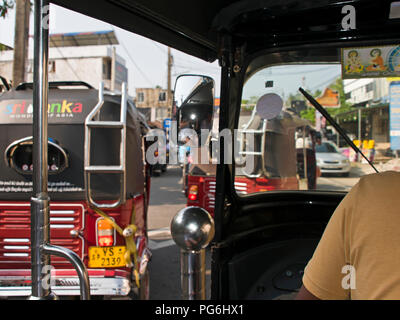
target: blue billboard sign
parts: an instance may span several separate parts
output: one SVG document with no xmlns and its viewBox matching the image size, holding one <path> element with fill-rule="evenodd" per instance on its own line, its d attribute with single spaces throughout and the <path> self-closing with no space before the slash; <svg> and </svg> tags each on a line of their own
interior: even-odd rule
<svg viewBox="0 0 400 320">
<path fill-rule="evenodd" d="M 389 110 L 390 118 L 390 141 L 392 150 L 400 150 L 400 82 L 396 81 L 397 82 L 391 82 L 390 87 L 390 106 Z"/>
<path fill-rule="evenodd" d="M 167 129 L 171 127 L 171 119 L 166 119 L 165 118 L 164 123 L 163 125 L 165 129 Z"/>
</svg>

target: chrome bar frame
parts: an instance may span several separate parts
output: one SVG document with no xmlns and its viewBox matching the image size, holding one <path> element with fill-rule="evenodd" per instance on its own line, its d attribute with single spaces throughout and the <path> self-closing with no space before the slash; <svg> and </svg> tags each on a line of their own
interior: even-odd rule
<svg viewBox="0 0 400 320">
<path fill-rule="evenodd" d="M 43 246 L 43 251 L 45 254 L 57 256 L 67 259 L 74 267 L 77 273 L 78 277 L 80 281 L 80 292 L 82 300 L 90 300 L 90 291 L 86 288 L 90 288 L 89 277 L 85 266 L 81 259 L 72 251 L 68 249 L 55 246 L 48 244 Z"/>
<path fill-rule="evenodd" d="M 127 99 L 128 95 L 127 90 L 127 85 L 124 81 L 122 85 L 121 108 L 120 121 L 100 121 L 100 113 L 104 103 L 104 84 L 100 82 L 99 89 L 99 99 L 98 103 L 86 118 L 85 123 L 85 155 L 84 159 L 85 177 L 85 185 L 86 199 L 88 203 L 98 208 L 116 208 L 126 202 L 126 131 L 127 109 Z M 120 164 L 113 166 L 109 165 L 91 166 L 91 128 L 114 128 L 121 129 L 120 160 Z M 109 204 L 101 204 L 96 202 L 92 197 L 91 180 L 91 174 L 97 174 L 95 173 L 112 174 L 120 174 L 120 192 L 118 200 L 116 202 Z"/>
<path fill-rule="evenodd" d="M 180 250 L 181 260 L 181 278 L 182 300 L 206 300 L 206 294 L 205 290 L 206 286 L 205 269 L 205 249 L 201 249 L 200 251 L 189 251 L 182 249 Z"/>
<path fill-rule="evenodd" d="M 265 168 L 265 153 L 264 155 L 265 150 L 266 136 L 267 124 L 267 120 L 263 119 L 262 130 L 249 129 L 250 124 L 252 123 L 256 115 L 256 108 L 254 108 L 250 119 L 243 129 L 239 130 L 240 137 L 239 144 L 239 155 L 246 155 L 261 156 L 262 166 L 262 173 L 257 174 L 249 174 L 243 171 L 244 174 L 249 178 L 260 178 L 263 172 L 266 177 L 269 175 Z M 261 142 L 260 151 L 255 151 L 251 152 L 247 151 L 244 151 L 244 142 L 246 134 L 262 134 L 262 138 Z"/>
<path fill-rule="evenodd" d="M 31 199 L 31 258 L 32 280 L 32 295 L 28 298 L 31 300 L 53 300 L 58 298 L 51 292 L 51 288 L 43 286 L 45 278 L 51 276 L 50 271 L 46 274 L 43 273 L 44 268 L 51 265 L 50 255 L 61 255 L 68 258 L 77 270 L 81 278 L 81 284 L 82 299 L 90 299 L 90 289 L 88 273 L 85 266 L 76 253 L 61 247 L 50 246 L 50 199 L 48 195 L 48 70 L 49 48 L 49 0 L 34 0 L 34 47 L 33 104 L 34 108 L 33 117 L 33 196 Z"/>
</svg>

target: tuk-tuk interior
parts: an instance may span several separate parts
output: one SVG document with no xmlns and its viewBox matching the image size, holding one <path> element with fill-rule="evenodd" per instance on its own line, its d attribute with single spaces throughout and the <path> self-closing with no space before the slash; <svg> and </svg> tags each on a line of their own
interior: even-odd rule
<svg viewBox="0 0 400 320">
<path fill-rule="evenodd" d="M 357 15 L 355 27 L 351 20 L 351 11 L 342 10 L 347 3 L 333 1 L 198 1 L 188 4 L 181 1 L 115 1 L 111 0 L 97 1 L 95 7 L 91 1 L 73 0 L 55 0 L 54 3 L 111 23 L 117 26 L 150 38 L 207 61 L 219 60 L 221 68 L 221 98 L 219 130 L 227 129 L 236 130 L 239 122 L 245 81 L 267 66 L 295 64 L 324 64 L 341 63 L 341 48 L 396 44 L 399 33 L 399 17 L 390 18 L 391 1 L 349 1 Z M 211 245 L 212 255 L 212 299 L 280 299 L 296 293 L 300 286 L 304 267 L 311 256 L 331 215 L 346 193 L 333 191 L 297 190 L 285 190 L 247 195 L 238 195 L 234 187 L 235 164 L 218 164 L 216 175 L 215 236 Z"/>
</svg>

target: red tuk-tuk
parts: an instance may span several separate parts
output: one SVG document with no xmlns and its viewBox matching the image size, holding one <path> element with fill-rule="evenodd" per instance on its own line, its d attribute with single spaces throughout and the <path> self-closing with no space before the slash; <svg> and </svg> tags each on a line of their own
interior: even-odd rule
<svg viewBox="0 0 400 320">
<path fill-rule="evenodd" d="M 98 90 L 83 82 L 54 82 L 49 84 L 48 117 L 48 191 L 51 198 L 49 217 L 50 245 L 65 247 L 76 254 L 88 269 L 91 295 L 99 297 L 136 295 L 141 298 L 148 298 L 149 276 L 147 266 L 150 256 L 147 235 L 147 213 L 150 191 L 149 171 L 144 162 L 144 125 L 139 114 L 132 101 L 128 100 L 126 92 L 118 93 L 104 91 L 102 84 Z M 0 168 L 0 297 L 31 296 L 31 204 L 27 201 L 32 194 L 32 176 L 34 168 L 32 153 L 33 143 L 31 128 L 33 111 L 32 100 L 32 83 L 24 83 L 3 93 L 0 97 L 0 148 L 3 155 Z M 45 266 L 52 277 L 52 291 L 58 296 L 80 296 L 78 273 L 63 256 L 51 259 L 51 266 Z"/>
<path fill-rule="evenodd" d="M 234 186 L 237 193 L 242 195 L 279 190 L 311 190 L 316 188 L 317 170 L 315 155 L 316 132 L 309 121 L 301 118 L 294 112 L 287 109 L 272 119 L 266 120 L 260 118 L 254 105 L 252 112 L 242 112 L 238 135 L 239 143 L 238 147 L 240 156 L 252 156 L 254 163 L 251 172 L 248 171 L 245 164 L 237 165 Z M 197 162 L 189 164 L 189 170 L 187 176 L 187 206 L 198 206 L 207 210 L 210 214 L 214 214 L 216 184 L 216 172 L 217 164 L 211 164 L 215 159 L 210 158 L 210 164 L 204 164 Z M 247 150 L 246 143 L 249 135 L 253 135 L 254 144 L 258 150 Z M 211 144 L 220 142 L 218 138 L 210 136 Z M 285 153 L 285 161 L 276 161 Z"/>
</svg>

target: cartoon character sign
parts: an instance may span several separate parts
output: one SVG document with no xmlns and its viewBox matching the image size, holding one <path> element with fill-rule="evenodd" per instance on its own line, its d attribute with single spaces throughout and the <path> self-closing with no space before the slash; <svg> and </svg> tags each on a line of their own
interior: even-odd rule
<svg viewBox="0 0 400 320">
<path fill-rule="evenodd" d="M 366 67 L 366 70 L 369 71 L 385 71 L 387 70 L 387 66 L 384 63 L 384 61 L 382 57 L 382 53 L 380 49 L 376 48 L 372 50 L 371 49 L 370 56 L 372 57 L 371 62 L 371 64 Z"/>
<path fill-rule="evenodd" d="M 364 67 L 361 62 L 358 52 L 355 50 L 353 50 L 348 53 L 348 63 L 345 67 L 346 71 L 346 73 L 360 73 L 363 71 Z"/>
<path fill-rule="evenodd" d="M 378 77 L 400 77 L 400 45 L 389 45 L 389 46 L 349 48 L 342 49 L 342 79 L 354 79 Z"/>
</svg>

